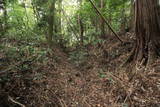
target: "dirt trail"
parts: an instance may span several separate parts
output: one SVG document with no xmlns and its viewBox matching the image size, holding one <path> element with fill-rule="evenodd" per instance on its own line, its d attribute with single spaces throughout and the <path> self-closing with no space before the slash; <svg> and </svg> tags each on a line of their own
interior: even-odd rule
<svg viewBox="0 0 160 107">
<path fill-rule="evenodd" d="M 59 54 L 61 58 L 57 64 L 57 68 L 56 71 L 51 71 L 47 78 L 47 84 L 48 88 L 51 92 L 48 93 L 47 97 L 49 97 L 48 100 L 51 100 L 52 104 L 49 106 L 53 106 L 53 98 L 56 103 L 55 106 L 66 107 L 107 107 L 140 106 L 155 107 L 159 107 L 160 98 L 160 90 L 158 85 L 160 81 L 158 77 L 160 76 L 159 73 L 152 68 L 150 68 L 147 70 L 142 68 L 137 70 L 135 69 L 137 73 L 135 73 L 131 80 L 131 75 L 125 72 L 126 68 L 124 69 L 118 67 L 125 61 L 128 55 L 124 56 L 124 52 L 126 52 L 122 46 L 119 45 L 113 48 L 115 49 L 110 50 L 111 53 L 116 50 L 116 55 L 110 57 L 113 59 L 108 62 L 104 62 L 107 64 L 102 65 L 103 61 L 103 56 L 96 59 L 95 57 L 88 57 L 87 62 L 84 62 L 83 66 L 76 66 L 70 63 L 67 56 Z M 156 89 L 158 91 L 152 91 Z M 128 53 L 129 51 L 131 49 L 128 49 Z M 47 101 L 47 105 L 48 103 L 50 101 Z"/>
<path fill-rule="evenodd" d="M 19 71 L 15 71 L 7 76 L 11 79 L 4 84 L 1 84 L 0 89 L 1 89 L 0 94 L 0 104 L 4 106 L 13 106 L 17 107 L 17 104 L 9 99 L 10 97 L 16 101 L 23 104 L 27 107 L 32 107 L 36 105 L 38 107 L 122 107 L 127 106 L 131 107 L 138 106 L 155 107 L 159 107 L 160 97 L 160 89 L 158 84 L 160 83 L 159 76 L 159 63 L 155 64 L 156 68 L 155 72 L 152 67 L 146 70 L 145 68 L 135 69 L 134 77 L 126 72 L 126 68 L 123 69 L 119 67 L 125 60 L 130 50 L 130 46 L 122 46 L 116 43 L 106 49 L 109 54 L 105 60 L 103 55 L 101 55 L 102 52 L 97 49 L 92 53 L 93 55 L 87 57 L 85 61 L 78 66 L 71 62 L 68 57 L 65 53 L 58 49 L 53 50 L 48 56 L 48 60 L 44 63 L 37 62 L 32 64 L 33 67 L 38 69 L 25 72 Z M 129 72 L 130 70 L 128 67 L 127 70 Z M 127 53 L 125 52 L 127 48 Z M 132 80 L 130 77 L 132 76 Z"/>
<path fill-rule="evenodd" d="M 106 78 L 106 74 L 100 74 L 103 73 L 102 69 L 99 65 L 98 66 L 96 61 L 89 64 L 86 63 L 86 65 L 78 68 L 73 64 L 71 64 L 67 57 L 62 53 L 57 52 L 60 58 L 58 64 L 54 66 L 56 70 L 49 70 L 49 73 L 47 73 L 47 79 L 44 81 L 46 82 L 48 87 L 46 88 L 49 90 L 46 94 L 47 100 L 44 101 L 46 102 L 38 101 L 43 103 L 42 104 L 53 106 L 54 103 L 55 105 L 55 106 L 68 107 L 106 107 L 110 105 L 112 105 L 112 107 L 117 106 L 116 102 L 117 98 L 114 98 L 112 90 L 112 85 L 111 87 L 112 82 L 107 76 Z M 47 103 L 51 101 L 51 104 Z M 105 77 L 100 77 L 103 76 Z M 54 102 L 53 101 L 54 98 Z"/>
</svg>

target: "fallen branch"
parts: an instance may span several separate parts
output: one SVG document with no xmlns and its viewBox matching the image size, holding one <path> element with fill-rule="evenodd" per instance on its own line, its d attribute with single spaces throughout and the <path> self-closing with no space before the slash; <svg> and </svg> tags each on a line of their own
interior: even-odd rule
<svg viewBox="0 0 160 107">
<path fill-rule="evenodd" d="M 12 97 L 8 96 L 8 99 L 12 102 L 22 107 L 27 107 L 19 102 L 15 101 Z"/>
<path fill-rule="evenodd" d="M 125 42 L 119 37 L 119 36 L 113 29 L 111 26 L 110 24 L 109 26 L 109 24 L 105 18 L 101 13 L 99 10 L 92 1 L 93 0 L 89 0 L 89 1 L 97 12 L 102 19 L 103 21 L 104 19 L 104 21 L 109 28 L 120 42 L 123 43 Z"/>
</svg>

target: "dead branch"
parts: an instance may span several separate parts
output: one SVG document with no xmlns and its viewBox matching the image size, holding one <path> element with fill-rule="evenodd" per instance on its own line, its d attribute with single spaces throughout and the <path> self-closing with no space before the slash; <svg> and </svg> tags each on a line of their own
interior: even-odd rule
<svg viewBox="0 0 160 107">
<path fill-rule="evenodd" d="M 89 0 L 89 1 L 97 12 L 98 14 L 102 19 L 103 21 L 104 19 L 104 21 L 109 28 L 120 42 L 123 43 L 125 42 L 119 37 L 119 36 L 113 29 L 106 19 L 95 5 L 92 1 L 93 0 Z"/>
<path fill-rule="evenodd" d="M 8 96 L 8 99 L 12 102 L 22 107 L 27 107 L 19 102 L 15 101 L 12 97 Z"/>
</svg>

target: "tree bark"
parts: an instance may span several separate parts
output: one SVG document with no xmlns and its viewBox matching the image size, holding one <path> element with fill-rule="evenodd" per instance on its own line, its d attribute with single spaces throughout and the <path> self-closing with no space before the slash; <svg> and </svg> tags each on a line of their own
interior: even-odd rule
<svg viewBox="0 0 160 107">
<path fill-rule="evenodd" d="M 149 60 L 147 59 L 155 57 L 160 56 L 160 19 L 159 21 L 160 17 L 159 13 L 160 11 L 158 1 L 159 0 L 136 0 L 135 3 L 135 27 L 136 43 L 135 48 L 134 48 L 130 57 L 128 61 L 140 62 L 141 64 L 145 65 L 147 64 Z"/>
<path fill-rule="evenodd" d="M 134 21 L 135 20 L 134 13 L 135 8 L 134 4 L 134 0 L 131 0 L 131 6 L 130 13 L 131 19 L 129 21 L 129 27 L 131 32 L 135 31 L 134 30 L 135 25 L 133 24 L 135 24 Z"/>
<path fill-rule="evenodd" d="M 58 30 L 59 28 L 58 32 L 59 31 L 61 37 L 62 29 L 62 19 L 61 21 L 62 17 L 62 0 L 59 0 L 58 3 L 58 9 L 59 19 L 58 17 L 59 21 L 59 25 Z"/>
<path fill-rule="evenodd" d="M 78 18 L 79 28 L 80 38 L 80 42 L 81 48 L 84 44 L 84 28 L 82 20 L 82 16 L 81 18 L 80 14 L 78 14 Z M 79 0 L 79 4 L 81 8 L 82 5 L 82 0 Z"/>
<path fill-rule="evenodd" d="M 100 22 L 101 26 L 100 24 L 101 28 L 101 37 L 105 39 L 105 24 L 104 20 L 100 17 L 100 20 L 101 24 Z M 103 10 L 105 6 L 104 0 L 101 0 L 101 4 L 100 7 L 102 11 L 103 14 Z"/>
<path fill-rule="evenodd" d="M 54 22 L 55 18 L 55 0 L 53 0 L 49 8 L 48 22 L 48 29 L 47 38 L 48 42 L 50 45 L 54 42 L 56 41 L 54 39 L 53 41 L 54 32 L 54 28 L 53 28 L 55 24 Z"/>
<path fill-rule="evenodd" d="M 123 36 L 126 32 L 125 30 L 126 26 L 127 21 L 126 23 L 127 19 L 126 21 L 125 9 L 125 5 L 123 4 L 122 12 L 121 16 L 122 14 L 121 18 L 122 18 L 121 22 L 120 31 Z"/>
<path fill-rule="evenodd" d="M 7 25 L 8 19 L 7 6 L 7 1 L 5 0 L 3 2 L 3 11 L 4 23 L 2 35 L 4 35 L 7 31 Z"/>
<path fill-rule="evenodd" d="M 125 43 L 124 42 L 119 36 L 113 29 L 106 19 L 102 14 L 100 11 L 93 2 L 94 1 L 90 0 L 89 1 L 93 7 L 96 11 L 99 16 L 103 19 L 105 23 L 112 32 L 121 43 Z"/>
<path fill-rule="evenodd" d="M 57 31 L 58 30 L 57 40 L 60 40 L 58 41 L 60 45 L 61 43 L 63 46 L 63 42 L 62 31 L 62 0 L 58 0 L 58 10 L 57 15 L 58 13 L 58 19 L 57 17 L 58 22 L 57 29 L 58 27 Z"/>
</svg>

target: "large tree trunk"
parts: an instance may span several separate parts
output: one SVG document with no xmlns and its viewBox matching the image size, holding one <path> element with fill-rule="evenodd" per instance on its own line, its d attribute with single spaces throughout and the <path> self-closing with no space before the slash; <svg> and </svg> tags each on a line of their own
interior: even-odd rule
<svg viewBox="0 0 160 107">
<path fill-rule="evenodd" d="M 135 19 L 134 15 L 134 11 L 135 7 L 134 4 L 134 0 L 131 0 L 131 6 L 130 13 L 131 19 L 129 21 L 129 28 L 131 29 L 129 29 L 132 33 L 134 30 L 134 25 L 135 27 L 134 23 L 135 24 L 134 22 L 134 17 Z"/>
<path fill-rule="evenodd" d="M 130 61 L 138 62 L 136 61 L 143 63 L 145 66 L 148 62 L 149 56 L 151 55 L 155 57 L 156 56 L 160 56 L 160 22 L 159 11 L 160 11 L 158 2 L 160 1 L 158 0 L 136 0 L 135 3 L 135 27 L 136 43 L 135 47 L 130 58 Z"/>
</svg>

